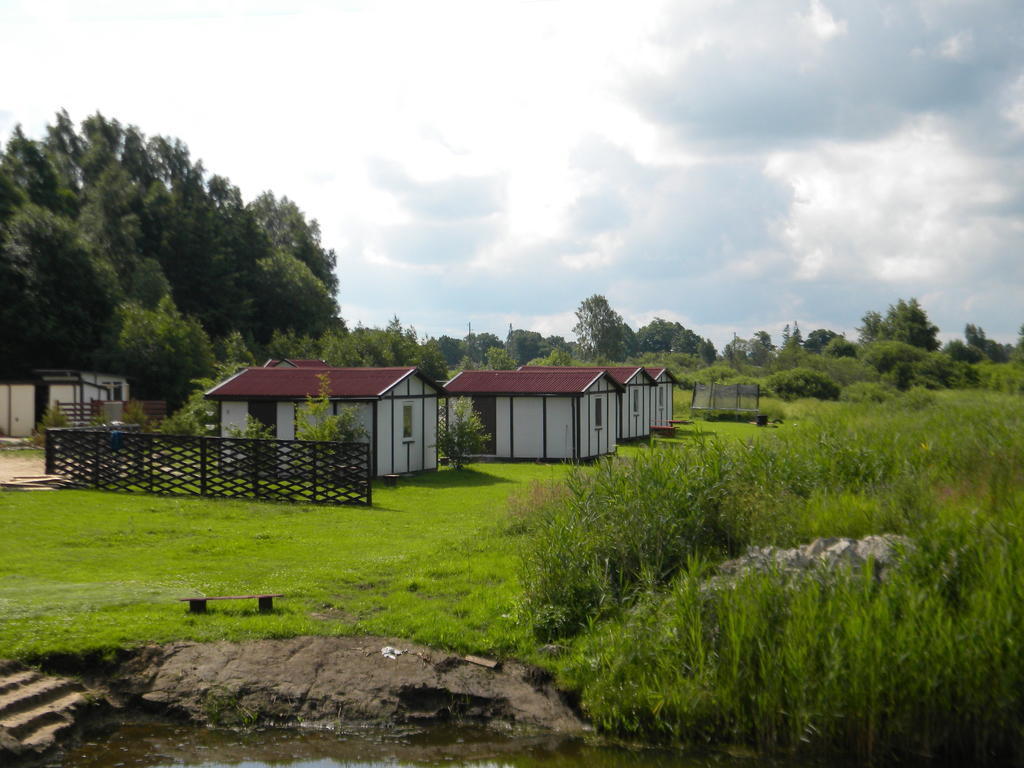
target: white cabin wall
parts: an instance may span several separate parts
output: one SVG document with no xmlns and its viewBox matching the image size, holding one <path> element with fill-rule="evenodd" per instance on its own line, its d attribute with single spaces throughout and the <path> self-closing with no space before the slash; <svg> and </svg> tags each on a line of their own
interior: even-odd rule
<svg viewBox="0 0 1024 768">
<path fill-rule="evenodd" d="M 225 401 L 221 403 L 221 436 L 225 437 L 229 435 L 228 428 L 233 427 L 243 430 L 245 429 L 248 415 L 248 406 L 247 401 Z"/>
<path fill-rule="evenodd" d="M 423 469 L 429 470 L 437 468 L 437 427 L 438 397 L 427 397 L 422 400 L 424 410 L 423 417 Z"/>
<path fill-rule="evenodd" d="M 52 408 L 59 402 L 66 403 L 76 403 L 79 401 L 78 394 L 78 386 L 71 384 L 51 384 L 49 387 L 49 404 Z"/>
<path fill-rule="evenodd" d="M 539 397 L 517 397 L 512 399 L 514 403 L 513 408 L 513 457 L 534 459 L 543 457 L 543 399 Z"/>
<path fill-rule="evenodd" d="M 391 462 L 391 449 L 393 437 L 392 431 L 391 408 L 392 401 L 388 399 L 383 399 L 378 402 L 376 431 L 377 441 L 376 449 L 377 453 L 377 460 L 376 475 L 390 474 L 393 472 Z"/>
<path fill-rule="evenodd" d="M 495 455 L 500 458 L 511 458 L 510 421 L 509 405 L 510 397 L 496 397 L 496 428 Z"/>
<path fill-rule="evenodd" d="M 286 440 L 295 440 L 295 427 L 296 403 L 289 401 L 279 401 L 276 405 L 276 435 L 277 439 Z"/>
<path fill-rule="evenodd" d="M 0 384 L 0 430 L 8 437 L 29 437 L 35 425 L 35 387 L 31 384 Z"/>
</svg>

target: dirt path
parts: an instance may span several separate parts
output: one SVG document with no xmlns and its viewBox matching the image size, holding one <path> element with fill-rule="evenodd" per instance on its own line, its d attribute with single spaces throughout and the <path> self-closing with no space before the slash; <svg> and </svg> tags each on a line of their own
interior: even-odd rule
<svg viewBox="0 0 1024 768">
<path fill-rule="evenodd" d="M 44 460 L 42 456 L 27 456 L 20 452 L 0 451 L 0 482 L 5 482 L 16 476 L 37 476 L 44 474 Z"/>
</svg>

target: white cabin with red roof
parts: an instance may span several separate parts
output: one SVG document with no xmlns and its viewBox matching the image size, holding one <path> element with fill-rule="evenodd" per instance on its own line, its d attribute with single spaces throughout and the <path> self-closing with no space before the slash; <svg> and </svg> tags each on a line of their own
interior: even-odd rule
<svg viewBox="0 0 1024 768">
<path fill-rule="evenodd" d="M 204 397 L 219 404 L 221 435 L 226 435 L 232 426 L 243 430 L 250 416 L 273 429 L 278 439 L 295 440 L 296 409 L 304 404 L 308 396 L 319 396 L 322 376 L 327 376 L 329 398 L 335 415 L 346 407 L 354 407 L 371 443 L 375 475 L 398 474 L 437 469 L 437 451 L 438 403 L 445 391 L 414 367 L 366 368 L 346 368 L 330 367 L 320 361 L 289 361 L 300 365 L 275 365 L 281 361 L 269 361 L 267 366 L 246 368 L 208 391 Z"/>
<path fill-rule="evenodd" d="M 444 385 L 448 396 L 448 417 L 453 418 L 454 397 L 470 397 L 489 437 L 483 456 L 513 460 L 586 460 L 615 452 L 618 435 L 618 399 L 623 387 L 604 371 L 574 368 L 522 371 L 463 371 Z"/>
<path fill-rule="evenodd" d="M 672 373 L 666 368 L 646 368 L 647 372 L 655 382 L 655 386 L 650 389 L 651 404 L 650 409 L 652 424 L 660 426 L 668 426 L 673 418 L 673 395 L 674 389 L 678 382 Z"/>
<path fill-rule="evenodd" d="M 621 441 L 649 437 L 653 414 L 651 408 L 652 390 L 655 386 L 655 381 L 644 367 L 638 366 L 599 366 L 577 367 L 521 366 L 518 371 L 604 371 L 622 387 L 618 402 L 618 436 Z"/>
</svg>

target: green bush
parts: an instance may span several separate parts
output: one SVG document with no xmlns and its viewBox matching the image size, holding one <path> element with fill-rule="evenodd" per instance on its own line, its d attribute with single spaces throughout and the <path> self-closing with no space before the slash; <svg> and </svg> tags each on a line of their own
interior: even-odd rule
<svg viewBox="0 0 1024 768">
<path fill-rule="evenodd" d="M 37 424 L 33 433 L 33 442 L 37 445 L 41 446 L 45 445 L 45 431 L 49 428 L 67 428 L 69 424 L 67 417 L 58 407 L 51 405 L 46 409 L 40 422 Z"/>
<path fill-rule="evenodd" d="M 840 400 L 855 403 L 882 403 L 890 400 L 897 396 L 898 392 L 891 386 L 875 382 L 857 382 L 844 388 L 841 393 Z"/>
<path fill-rule="evenodd" d="M 778 397 L 786 401 L 806 397 L 827 400 L 834 400 L 839 398 L 840 390 L 838 384 L 826 374 L 806 368 L 796 368 L 776 373 L 769 377 L 767 384 L 768 389 Z"/>
</svg>

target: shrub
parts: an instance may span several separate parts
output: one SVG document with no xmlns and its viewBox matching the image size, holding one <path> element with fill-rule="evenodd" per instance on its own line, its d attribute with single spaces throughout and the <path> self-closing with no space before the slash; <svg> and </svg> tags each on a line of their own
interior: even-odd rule
<svg viewBox="0 0 1024 768">
<path fill-rule="evenodd" d="M 437 444 L 442 454 L 447 457 L 451 466 L 455 469 L 461 469 L 472 455 L 480 453 L 489 437 L 484 428 L 479 416 L 474 409 L 471 398 L 460 397 L 455 400 L 446 423 L 438 431 Z"/>
<path fill-rule="evenodd" d="M 33 441 L 36 445 L 43 446 L 45 443 L 45 431 L 49 428 L 67 428 L 69 424 L 67 417 L 60 409 L 53 405 L 49 405 L 46 409 L 40 422 L 37 424 L 33 433 Z"/>
<path fill-rule="evenodd" d="M 142 403 L 136 400 L 129 400 L 124 406 L 121 421 L 126 424 L 136 424 L 140 426 L 143 431 L 147 431 L 150 425 L 150 420 L 145 413 Z"/>
<path fill-rule="evenodd" d="M 833 379 L 823 373 L 806 368 L 795 368 L 790 370 L 778 372 L 769 377 L 767 384 L 772 393 L 784 400 L 793 400 L 803 397 L 808 397 L 826 400 L 833 400 L 838 399 L 840 391 L 839 387 Z"/>
<path fill-rule="evenodd" d="M 227 427 L 227 432 L 229 437 L 251 439 L 274 439 L 276 436 L 273 428 L 254 418 L 250 415 L 247 415 L 245 428 L 240 428 L 234 424 Z"/>
<path fill-rule="evenodd" d="M 844 388 L 840 396 L 840 401 L 856 403 L 881 403 L 893 399 L 898 393 L 893 387 L 875 382 L 856 382 Z"/>
<path fill-rule="evenodd" d="M 369 435 L 359 420 L 358 409 L 354 406 L 343 407 L 338 414 L 331 415 L 331 403 L 329 399 L 330 377 L 326 373 L 318 376 L 319 384 L 319 392 L 316 397 L 308 396 L 305 404 L 296 409 L 296 440 L 353 442 L 363 440 Z"/>
</svg>

